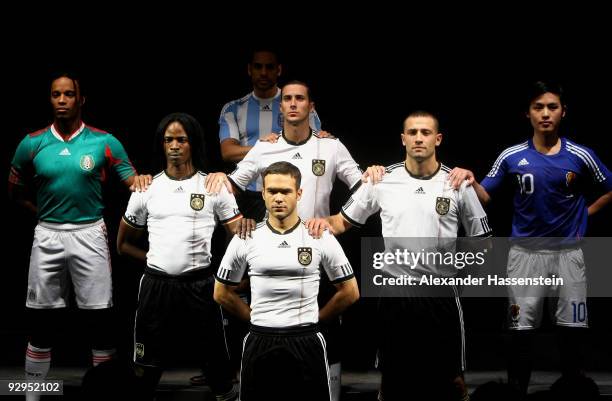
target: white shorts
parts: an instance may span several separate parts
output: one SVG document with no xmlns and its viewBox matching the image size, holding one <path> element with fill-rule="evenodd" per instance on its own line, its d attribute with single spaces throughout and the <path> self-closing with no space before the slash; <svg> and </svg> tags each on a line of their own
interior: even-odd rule
<svg viewBox="0 0 612 401">
<path fill-rule="evenodd" d="M 42 222 L 36 225 L 30 260 L 26 307 L 40 309 L 67 307 L 70 280 L 73 284 L 77 306 L 82 309 L 99 309 L 112 307 L 112 291 L 111 268 L 106 228 L 104 221 L 100 220 L 90 224 L 57 224 Z"/>
<path fill-rule="evenodd" d="M 549 286 L 533 286 L 529 288 L 528 296 L 522 291 L 517 290 L 509 285 L 509 328 L 516 330 L 534 329 L 540 326 L 544 307 L 544 298 L 549 297 L 550 312 L 554 322 L 559 326 L 576 327 L 588 327 L 587 304 L 587 285 L 584 259 L 582 249 L 574 248 L 559 250 L 532 250 L 515 245 L 510 248 L 508 259 L 507 270 L 509 278 L 544 277 L 551 277 L 555 276 L 563 279 L 563 285 Z"/>
</svg>

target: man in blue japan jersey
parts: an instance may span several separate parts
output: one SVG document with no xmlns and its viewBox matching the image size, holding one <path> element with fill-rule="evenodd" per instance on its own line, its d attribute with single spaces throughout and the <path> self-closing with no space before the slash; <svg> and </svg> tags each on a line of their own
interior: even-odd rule
<svg viewBox="0 0 612 401">
<path fill-rule="evenodd" d="M 127 187 L 133 183 L 135 172 L 122 145 L 113 135 L 86 125 L 81 121 L 81 110 L 85 100 L 79 80 L 71 74 L 61 74 L 51 81 L 50 100 L 54 113 L 53 125 L 26 136 L 17 147 L 9 175 L 9 196 L 21 205 L 36 214 L 39 221 L 35 231 L 30 260 L 26 306 L 33 328 L 26 352 L 25 370 L 27 380 L 44 380 L 50 368 L 51 351 L 62 311 L 67 305 L 70 287 L 74 288 L 75 298 L 92 336 L 92 361 L 94 366 L 112 358 L 115 352 L 109 329 L 111 325 L 112 287 L 111 268 L 106 229 L 103 216 L 102 184 L 112 170 Z M 35 189 L 36 201 L 30 201 L 26 195 L 29 186 Z M 41 395 L 29 392 L 26 396 L 27 401 L 38 400 Z"/>
<path fill-rule="evenodd" d="M 583 256 L 577 242 L 586 234 L 588 216 L 589 218 L 612 200 L 612 174 L 591 149 L 559 136 L 559 126 L 566 111 L 560 86 L 544 82 L 536 82 L 530 95 L 527 115 L 533 128 L 532 139 L 503 150 L 490 171 L 480 184 L 474 180 L 473 184 L 481 202 L 488 203 L 491 199 L 490 194 L 509 181 L 515 184 L 512 236 L 514 240 L 508 259 L 508 276 L 539 276 L 546 271 L 552 271 L 569 284 L 555 290 L 546 288 L 536 297 L 526 298 L 510 291 L 509 323 L 513 338 L 513 347 L 508 374 L 510 380 L 524 395 L 527 391 L 531 370 L 530 348 L 533 330 L 540 325 L 544 297 L 553 295 L 556 303 L 554 320 L 560 333 L 563 375 L 575 375 L 581 373 L 579 346 L 587 326 L 586 301 L 586 281 Z M 589 206 L 585 197 L 586 185 L 593 183 L 606 192 Z M 557 237 L 554 244 L 540 242 L 536 249 L 525 239 L 534 237 Z M 453 174 L 455 184 L 466 178 L 473 181 L 473 174 L 469 171 L 457 169 Z"/>
</svg>

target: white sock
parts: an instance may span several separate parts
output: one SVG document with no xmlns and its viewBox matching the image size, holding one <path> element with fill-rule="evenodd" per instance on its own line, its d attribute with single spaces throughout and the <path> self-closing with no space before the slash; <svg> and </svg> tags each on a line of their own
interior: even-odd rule
<svg viewBox="0 0 612 401">
<path fill-rule="evenodd" d="M 51 356 L 51 348 L 37 348 L 28 343 L 25 361 L 25 379 L 28 381 L 44 380 L 47 376 L 50 368 Z M 37 401 L 41 398 L 39 394 L 31 393 L 26 393 L 26 401 Z"/>
<path fill-rule="evenodd" d="M 339 362 L 329 366 L 330 383 L 331 393 L 331 397 L 332 401 L 339 401 L 341 392 L 341 363 Z"/>
<path fill-rule="evenodd" d="M 116 349 L 102 350 L 92 349 L 92 362 L 94 367 L 99 365 L 100 363 L 108 361 L 114 358 L 115 352 L 116 354 Z"/>
</svg>

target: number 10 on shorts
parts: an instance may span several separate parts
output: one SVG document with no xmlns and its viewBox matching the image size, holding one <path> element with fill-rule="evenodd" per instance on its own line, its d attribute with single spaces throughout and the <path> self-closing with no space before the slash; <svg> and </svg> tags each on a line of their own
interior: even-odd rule
<svg viewBox="0 0 612 401">
<path fill-rule="evenodd" d="M 572 304 L 573 314 L 573 321 L 574 323 L 583 322 L 586 320 L 586 306 L 585 302 L 581 302 L 577 303 L 574 300 L 570 303 Z"/>
</svg>

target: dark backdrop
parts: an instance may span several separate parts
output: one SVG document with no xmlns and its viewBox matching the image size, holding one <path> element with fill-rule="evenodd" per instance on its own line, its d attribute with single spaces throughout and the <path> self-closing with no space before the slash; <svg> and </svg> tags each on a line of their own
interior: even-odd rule
<svg viewBox="0 0 612 401">
<path fill-rule="evenodd" d="M 281 80 L 300 79 L 310 83 L 323 127 L 341 139 L 363 168 L 373 163 L 388 165 L 403 160 L 404 154 L 399 137 L 404 116 L 414 109 L 427 109 L 439 114 L 444 139 L 438 155 L 447 165 L 468 167 L 482 178 L 502 149 L 526 139 L 531 131 L 525 112 L 524 86 L 532 80 L 553 78 L 561 80 L 567 91 L 568 113 L 562 129 L 564 135 L 595 150 L 608 167 L 612 165 L 608 122 L 612 84 L 609 73 L 611 65 L 603 53 L 604 37 L 593 35 L 584 40 L 563 40 L 530 31 L 511 40 L 487 37 L 488 31 L 459 36 L 449 32 L 437 40 L 423 40 L 408 29 L 382 35 L 354 29 L 351 33 L 318 27 L 315 37 L 303 32 L 275 32 L 284 39 L 275 43 L 282 54 L 285 71 Z M 52 115 L 48 102 L 49 73 L 64 69 L 79 70 L 88 95 L 84 116 L 87 123 L 113 133 L 123 144 L 138 170 L 150 173 L 154 129 L 163 115 L 180 110 L 195 115 L 205 128 L 211 170 L 228 169 L 220 162 L 217 119 L 222 105 L 251 91 L 246 71 L 246 48 L 259 37 L 255 33 L 244 38 L 195 32 L 187 39 L 150 31 L 124 35 L 82 37 L 78 43 L 65 42 L 49 33 L 12 47 L 6 62 L 3 86 L 4 138 L 1 156 L 6 173 L 15 148 L 24 135 L 47 125 Z M 3 311 L 0 326 L 0 364 L 22 364 L 27 332 L 30 326 L 23 308 L 27 278 L 27 270 L 34 220 L 3 197 L 5 214 L 0 302 Z M 465 301 L 469 367 L 487 369 L 503 367 L 503 301 L 474 299 Z M 138 280 L 143 268 L 113 254 L 117 333 L 123 354 L 129 354 Z M 364 298 L 345 315 L 346 365 L 363 368 L 371 365 L 374 357 L 372 339 L 377 330 L 372 322 L 373 302 Z M 612 352 L 608 340 L 611 328 L 609 316 L 610 299 L 596 299 L 591 302 L 592 339 L 589 343 L 589 367 L 609 369 Z M 64 334 L 53 358 L 59 363 L 86 362 L 88 353 L 78 313 L 72 310 L 68 321 L 57 326 Z M 129 197 L 113 180 L 106 192 L 106 218 L 113 248 L 117 224 Z M 497 236 L 509 234 L 511 209 L 508 196 L 499 196 L 487 211 Z M 349 233 L 340 239 L 358 271 L 359 236 L 379 235 L 380 225 L 374 216 L 363 230 Z M 611 208 L 591 220 L 589 235 L 610 236 Z M 336 212 L 348 196 L 341 182 L 332 197 L 332 212 Z M 553 367 L 556 357 L 552 347 L 542 347 L 541 367 Z M 220 239 L 215 246 L 217 259 L 223 249 Z M 543 334 L 542 345 L 553 341 Z M 420 344 L 423 339 L 410 339 L 412 344 Z"/>
</svg>

